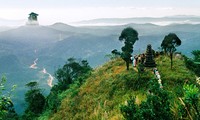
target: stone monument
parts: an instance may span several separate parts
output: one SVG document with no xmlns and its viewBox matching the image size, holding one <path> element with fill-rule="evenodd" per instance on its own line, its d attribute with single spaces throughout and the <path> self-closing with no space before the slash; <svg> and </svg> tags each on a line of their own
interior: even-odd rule
<svg viewBox="0 0 200 120">
<path fill-rule="evenodd" d="M 155 67 L 156 65 L 156 63 L 155 63 L 153 54 L 152 49 L 150 44 L 147 45 L 146 54 L 146 58 L 144 64 L 145 67 Z"/>
</svg>

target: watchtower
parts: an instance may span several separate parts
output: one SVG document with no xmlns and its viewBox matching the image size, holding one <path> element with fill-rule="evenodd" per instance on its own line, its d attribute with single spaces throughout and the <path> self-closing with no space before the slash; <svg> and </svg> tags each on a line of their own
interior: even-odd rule
<svg viewBox="0 0 200 120">
<path fill-rule="evenodd" d="M 29 15 L 27 25 L 39 25 L 37 17 L 38 17 L 38 14 L 33 12 L 32 11 Z"/>
</svg>

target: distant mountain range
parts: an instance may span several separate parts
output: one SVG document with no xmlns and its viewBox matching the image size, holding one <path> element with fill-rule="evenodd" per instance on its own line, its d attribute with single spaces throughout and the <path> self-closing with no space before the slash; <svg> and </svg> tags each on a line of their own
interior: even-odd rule
<svg viewBox="0 0 200 120">
<path fill-rule="evenodd" d="M 139 40 L 135 43 L 133 55 L 134 54 L 145 52 L 147 44 L 151 44 L 153 49 L 158 50 L 163 39 L 165 35 L 172 32 L 176 33 L 182 41 L 182 45 L 176 49 L 189 57 L 192 50 L 199 49 L 200 41 L 200 24 L 172 24 L 164 26 L 155 25 L 151 23 L 138 24 L 131 22 L 125 25 L 107 26 L 72 26 L 62 23 L 56 23 L 52 25 L 48 26 L 22 26 L 15 28 L 6 27 L 0 31 L 0 73 L 6 75 L 8 80 L 7 87 L 17 83 L 18 86 L 15 92 L 14 101 L 18 112 L 22 112 L 24 105 L 24 94 L 26 91 L 25 84 L 31 81 L 38 81 L 42 89 L 45 89 L 44 93 L 48 94 L 50 88 L 47 84 L 48 76 L 40 72 L 45 68 L 50 74 L 54 75 L 54 72 L 67 61 L 68 58 L 73 57 L 80 59 L 87 59 L 92 67 L 96 67 L 102 64 L 108 60 L 105 56 L 110 53 L 114 49 L 120 50 L 123 45 L 118 39 L 120 34 L 123 29 L 129 26 L 137 30 L 139 34 Z M 37 58 L 36 69 L 29 68 Z M 187 18 L 183 16 L 175 17 L 173 18 L 177 20 L 179 19 L 184 20 Z M 191 20 L 198 22 L 199 17 L 193 17 Z M 56 83 L 55 79 L 52 83 Z M 87 23 L 91 23 L 88 20 Z"/>
<path fill-rule="evenodd" d="M 15 26 L 24 25 L 26 20 L 12 20 L 0 18 L 0 26 Z"/>
<path fill-rule="evenodd" d="M 121 25 L 129 23 L 133 23 L 140 24 L 150 23 L 160 25 L 166 25 L 175 23 L 179 23 L 186 24 L 184 23 L 196 24 L 200 23 L 200 16 L 194 16 L 182 15 L 178 15 L 176 16 L 159 17 L 142 17 L 126 18 L 104 18 L 89 20 L 85 20 L 77 22 L 72 23 L 72 24 L 77 25 Z"/>
</svg>

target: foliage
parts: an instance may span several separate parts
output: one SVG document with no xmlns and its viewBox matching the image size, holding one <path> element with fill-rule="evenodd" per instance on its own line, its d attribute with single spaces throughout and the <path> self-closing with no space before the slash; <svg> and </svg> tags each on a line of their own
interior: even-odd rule
<svg viewBox="0 0 200 120">
<path fill-rule="evenodd" d="M 120 52 L 116 49 L 115 49 L 110 52 L 112 53 L 105 56 L 106 57 L 107 57 L 111 59 L 112 60 L 120 57 L 121 56 L 121 52 Z"/>
<path fill-rule="evenodd" d="M 89 65 L 87 61 L 88 60 L 85 60 L 79 61 L 74 58 L 69 58 L 67 62 L 63 67 L 58 69 L 55 73 L 55 77 L 57 78 L 58 82 L 57 84 L 53 86 L 49 95 L 47 96 L 46 101 L 46 107 L 45 105 L 46 110 L 49 110 L 53 112 L 57 112 L 57 108 L 60 106 L 62 98 L 59 97 L 60 94 L 66 90 L 70 88 L 70 85 L 76 84 L 80 87 L 84 82 L 88 75 L 91 71 L 92 69 Z"/>
<path fill-rule="evenodd" d="M 77 60 L 73 58 L 69 58 L 67 62 L 63 67 L 58 69 L 55 74 L 56 79 L 58 80 L 58 84 L 53 87 L 52 90 L 55 91 L 55 90 L 58 91 L 63 91 L 67 89 L 68 87 L 69 89 L 69 85 L 72 84 L 75 79 L 82 75 L 87 73 L 88 72 L 92 70 L 92 69 L 89 65 L 87 61 L 88 60 L 82 60 L 81 62 L 77 62 Z"/>
<path fill-rule="evenodd" d="M 30 89 L 26 92 L 25 96 L 25 100 L 28 104 L 24 114 L 22 117 L 24 119 L 30 120 L 38 116 L 43 112 L 45 103 L 45 98 L 42 94 L 41 91 L 42 90 L 38 88 L 38 83 L 36 82 L 30 82 L 25 85 Z"/>
<path fill-rule="evenodd" d="M 193 118 L 198 119 L 200 119 L 199 106 L 199 94 L 200 96 L 199 92 L 199 88 L 198 88 L 194 85 L 193 84 L 189 85 L 188 84 L 183 86 L 184 92 L 184 101 L 187 107 L 191 113 L 189 114 L 195 113 L 193 116 Z M 196 111 L 193 111 L 194 110 Z"/>
<path fill-rule="evenodd" d="M 124 119 L 124 118 L 120 110 L 122 105 L 128 105 L 128 99 L 130 99 L 130 96 L 136 96 L 131 98 L 134 102 L 130 102 L 129 107 L 134 103 L 135 107 L 129 109 L 134 109 L 141 111 L 134 115 L 139 117 L 136 119 L 154 119 L 155 116 L 159 119 L 164 119 L 164 117 L 167 119 L 182 119 L 178 113 L 179 106 L 180 102 L 178 97 L 184 97 L 183 86 L 185 82 L 189 84 L 195 82 L 195 74 L 186 68 L 183 60 L 179 59 L 174 59 L 174 68 L 172 71 L 169 66 L 170 66 L 170 58 L 166 56 L 161 56 L 161 55 L 156 58 L 157 67 L 161 76 L 162 81 L 164 88 L 160 89 L 157 79 L 152 79 L 154 75 L 151 68 L 145 68 L 144 71 L 139 74 L 135 68 L 130 67 L 130 71 L 127 71 L 123 59 L 119 58 L 113 59 L 108 62 L 102 66 L 97 68 L 83 81 L 85 81 L 81 86 L 78 81 L 74 81 L 67 90 L 58 95 L 58 99 L 62 100 L 59 109 L 53 114 L 49 113 L 49 117 L 45 114 L 39 118 L 46 118 L 54 120 L 61 119 L 78 119 L 97 120 L 102 119 L 111 120 L 115 119 L 118 120 Z M 184 111 L 182 106 L 179 108 Z M 140 86 L 136 89 L 135 88 L 136 86 Z"/>
<path fill-rule="evenodd" d="M 165 53 L 169 53 L 170 54 L 171 62 L 171 68 L 172 70 L 173 60 L 172 62 L 173 54 L 176 50 L 176 46 L 177 47 L 181 45 L 181 41 L 177 36 L 175 33 L 169 33 L 169 34 L 165 36 L 163 42 L 162 40 L 161 46 Z"/>
<path fill-rule="evenodd" d="M 120 56 L 122 54 L 120 52 L 115 49 L 111 51 L 111 53 L 117 56 Z"/>
<path fill-rule="evenodd" d="M 123 29 L 119 38 L 120 41 L 124 41 L 124 45 L 125 44 L 121 49 L 122 51 L 121 55 L 122 59 L 126 62 L 127 70 L 129 70 L 129 66 L 131 55 L 133 51 L 133 46 L 136 41 L 137 39 L 138 41 L 138 32 L 132 28 L 130 27 L 126 27 L 128 28 Z M 113 52 L 118 53 L 117 51 L 113 51 Z"/>
<path fill-rule="evenodd" d="M 170 106 L 170 98 L 169 93 L 165 90 L 159 88 L 159 84 L 154 80 L 155 81 L 151 81 L 152 86 L 150 90 L 151 91 L 147 97 L 147 100 L 142 102 L 140 105 L 136 105 L 135 102 L 136 101 L 132 98 L 126 102 L 129 104 L 125 105 L 122 105 L 120 108 L 120 109 L 122 113 L 125 118 L 125 119 L 130 120 L 139 120 L 143 119 L 158 120 L 169 120 L 173 118 L 172 111 L 171 113 Z"/>
<path fill-rule="evenodd" d="M 135 97 L 130 97 L 130 100 L 127 101 L 127 105 L 122 106 L 124 105 L 122 105 L 120 108 L 120 110 L 125 118 L 128 120 L 137 120 L 139 117 L 137 112 L 138 110 L 138 105 L 135 104 Z"/>
<path fill-rule="evenodd" d="M 194 71 L 196 75 L 200 76 L 200 62 L 199 64 L 200 60 L 199 62 L 200 58 L 200 50 L 196 50 L 192 51 L 193 56 L 194 55 L 193 59 L 187 58 L 185 55 L 185 63 L 187 67 L 188 68 L 193 71 Z"/>
<path fill-rule="evenodd" d="M 4 86 L 6 82 L 7 81 L 5 76 L 3 76 L 0 81 L 0 120 L 3 119 L 8 119 L 6 120 L 14 119 L 18 119 L 18 117 L 14 109 L 14 105 L 11 99 L 11 92 L 13 92 L 16 87 L 15 84 L 13 87 L 10 93 L 6 95 L 3 91 L 5 90 L 5 86 Z"/>
<path fill-rule="evenodd" d="M 200 62 L 200 50 L 196 50 L 192 51 L 192 53 L 194 56 L 194 61 L 196 62 Z"/>
<path fill-rule="evenodd" d="M 122 119 L 122 117 L 120 113 L 118 108 L 119 104 L 123 102 L 127 97 L 133 93 L 132 89 L 126 87 L 126 78 L 131 78 L 133 72 L 133 68 L 126 72 L 126 68 L 124 63 L 122 59 L 121 58 L 117 58 L 110 61 L 103 66 L 95 69 L 95 71 L 90 74 L 85 83 L 80 86 L 80 88 L 79 88 L 77 83 L 71 85 L 69 89 L 68 89 L 62 93 L 62 96 L 65 96 L 59 108 L 59 111 L 52 116 L 51 119 L 89 119 L 87 120 L 94 119 Z M 145 95 L 136 93 L 138 94 L 138 98 L 142 99 L 145 98 Z M 133 73 L 137 75 L 137 72 Z"/>
</svg>

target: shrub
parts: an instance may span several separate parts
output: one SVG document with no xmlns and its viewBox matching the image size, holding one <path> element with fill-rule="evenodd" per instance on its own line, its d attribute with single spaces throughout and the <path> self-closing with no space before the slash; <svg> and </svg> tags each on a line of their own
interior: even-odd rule
<svg viewBox="0 0 200 120">
<path fill-rule="evenodd" d="M 143 102 L 138 107 L 135 103 L 135 99 L 132 97 L 127 101 L 127 105 L 122 105 L 120 108 L 121 112 L 125 119 L 130 120 L 134 120 L 132 119 L 139 120 L 143 119 L 160 120 L 171 120 L 173 117 L 173 115 L 170 109 L 170 104 L 169 99 L 170 101 L 169 93 L 165 90 L 159 88 L 159 84 L 153 80 L 150 84 L 151 84 L 151 89 L 152 93 L 147 96 L 147 100 Z"/>
</svg>

